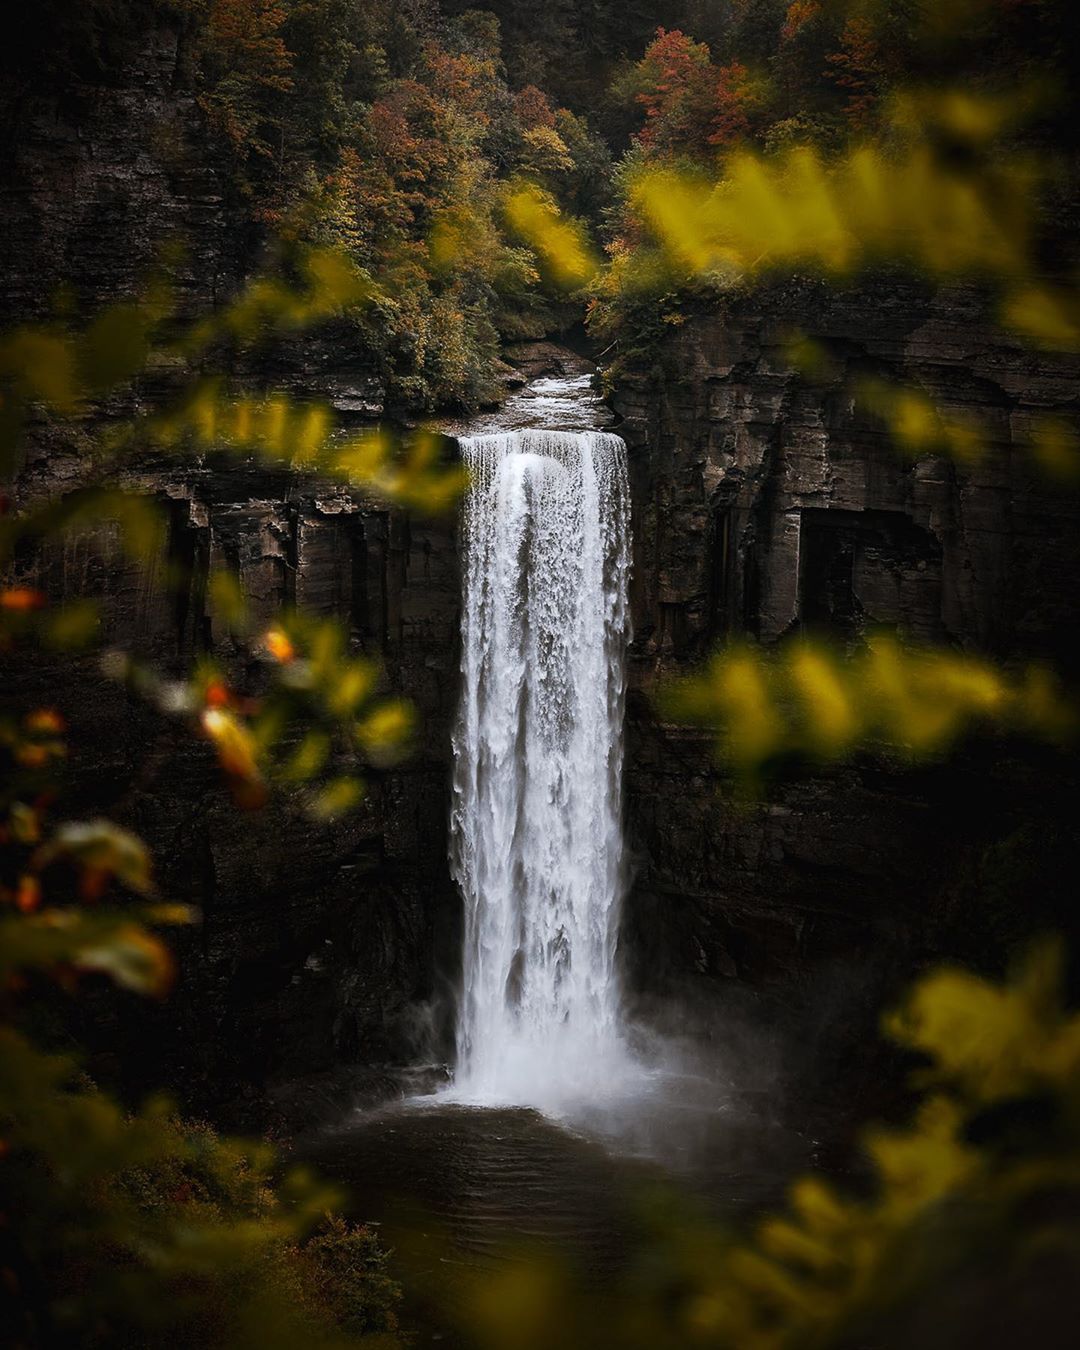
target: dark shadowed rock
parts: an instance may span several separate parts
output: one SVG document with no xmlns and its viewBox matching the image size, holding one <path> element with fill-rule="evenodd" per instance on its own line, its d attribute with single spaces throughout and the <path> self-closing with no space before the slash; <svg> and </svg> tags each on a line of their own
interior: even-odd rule
<svg viewBox="0 0 1080 1350">
<path fill-rule="evenodd" d="M 1075 676 L 1080 494 L 1046 478 L 1023 443 L 1035 416 L 1072 409 L 1080 375 L 1077 359 L 1024 351 L 995 332 L 973 291 L 937 291 L 893 279 L 842 292 L 811 282 L 766 288 L 691 319 L 669 336 L 650 368 L 622 372 L 613 399 L 630 452 L 634 514 L 633 643 L 627 780 L 629 843 L 636 865 L 624 930 L 624 951 L 633 982 L 653 1011 L 674 996 L 691 1001 L 720 1044 L 734 1032 L 715 1008 L 745 1008 L 747 990 L 773 990 L 772 1016 L 796 1023 L 801 1054 L 821 1033 L 848 1055 L 851 1029 L 872 1039 L 879 1006 L 921 960 L 947 953 L 992 964 L 1033 930 L 1071 923 L 1062 853 L 1052 847 L 1028 875 L 1029 890 L 986 897 L 982 912 L 969 894 L 987 846 L 1035 821 L 1056 839 L 1075 799 L 1061 758 L 986 744 L 920 772 L 878 760 L 773 785 L 767 802 L 743 803 L 716 764 L 706 734 L 662 722 L 650 697 L 664 678 L 685 671 L 718 642 L 743 635 L 768 643 L 810 628 L 845 642 L 876 626 L 1007 661 L 1041 656 Z M 945 415 L 973 416 L 986 428 L 985 454 L 977 464 L 901 457 L 880 426 L 853 407 L 851 380 L 867 374 L 926 390 Z M 798 372 L 788 353 L 798 331 L 822 345 L 831 373 L 815 381 Z"/>
</svg>

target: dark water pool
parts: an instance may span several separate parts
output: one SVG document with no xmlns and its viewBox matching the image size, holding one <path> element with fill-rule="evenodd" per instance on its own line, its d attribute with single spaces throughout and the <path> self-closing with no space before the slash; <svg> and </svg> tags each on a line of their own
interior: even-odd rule
<svg viewBox="0 0 1080 1350">
<path fill-rule="evenodd" d="M 700 1079 L 659 1079 L 634 1096 L 578 1104 L 556 1119 L 532 1109 L 461 1104 L 438 1097 L 414 1099 L 355 1115 L 303 1142 L 301 1156 L 350 1191 L 353 1216 L 378 1223 L 386 1242 L 395 1249 L 396 1273 L 406 1286 L 405 1324 L 420 1343 L 452 1340 L 454 1293 L 484 1269 L 535 1256 L 557 1262 L 588 1286 L 603 1288 L 650 1239 L 650 1217 L 659 1203 L 728 1222 L 781 1202 L 791 1179 L 815 1163 L 818 1146 L 811 1133 L 774 1119 L 765 1099 L 740 1098 Z"/>
</svg>

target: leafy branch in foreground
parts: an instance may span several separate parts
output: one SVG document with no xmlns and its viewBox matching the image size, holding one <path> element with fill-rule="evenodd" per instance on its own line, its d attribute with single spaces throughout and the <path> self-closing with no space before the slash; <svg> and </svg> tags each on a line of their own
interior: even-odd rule
<svg viewBox="0 0 1080 1350">
<path fill-rule="evenodd" d="M 808 0 L 786 6 L 777 2 L 753 5 L 727 26 L 710 29 L 724 55 L 676 30 L 660 32 L 616 92 L 645 109 L 645 118 L 615 174 L 616 199 L 608 213 L 610 261 L 591 278 L 590 327 L 613 353 L 611 368 L 650 366 L 660 340 L 699 306 L 751 290 L 762 281 L 819 276 L 837 284 L 898 272 L 933 283 L 977 288 L 985 315 L 999 330 L 1002 347 L 1029 347 L 1071 359 L 1080 349 L 1080 296 L 1068 235 L 1077 177 L 1070 152 L 1075 45 L 1073 6 L 1062 0 L 954 0 L 927 6 L 886 0 Z M 910 370 L 899 370 L 895 387 L 848 391 L 875 408 L 904 454 L 948 454 L 969 464 L 992 447 L 994 430 L 988 419 L 939 412 Z M 1025 411 L 1011 437 L 1028 445 L 1040 468 L 1062 478 L 1080 476 L 1080 430 L 1066 399 L 1056 415 L 1037 405 Z"/>
<path fill-rule="evenodd" d="M 1054 743 L 1065 743 L 1075 732 L 1078 713 L 1050 671 L 1035 663 L 1014 674 L 983 659 L 938 648 L 905 646 L 891 637 L 875 636 L 849 656 L 820 641 L 799 640 L 769 652 L 749 646 L 730 645 L 715 654 L 699 674 L 669 684 L 662 702 L 670 715 L 715 729 L 719 754 L 747 784 L 754 784 L 767 764 L 795 755 L 826 763 L 862 750 L 887 749 L 913 759 L 934 757 L 948 750 L 961 736 L 980 726 L 1029 735 Z"/>
<path fill-rule="evenodd" d="M 83 325 L 74 324 L 61 312 L 52 321 L 24 325 L 0 336 L 0 476 L 14 473 L 30 414 L 36 407 L 54 419 L 77 419 L 103 398 L 132 390 L 135 383 L 147 375 L 178 367 L 181 377 L 190 378 L 199 359 L 253 347 L 278 334 L 306 329 L 366 302 L 373 292 L 369 281 L 342 252 L 331 248 L 299 250 L 280 274 L 269 272 L 253 276 L 230 302 L 206 317 L 185 321 L 177 308 L 177 298 L 167 275 L 171 252 L 166 249 L 161 268 L 147 280 L 136 297 L 108 306 Z M 145 415 L 139 407 L 132 415 L 136 421 Z"/>
<path fill-rule="evenodd" d="M 763 1223 L 753 1247 L 734 1254 L 707 1303 L 696 1311 L 703 1339 L 744 1345 L 849 1345 L 868 1338 L 886 1346 L 907 1344 L 930 1306 L 946 1319 L 941 1331 L 969 1345 L 981 1332 L 992 1345 L 1006 1344 L 1017 1329 L 1010 1304 L 1026 1287 L 1025 1306 L 1037 1289 L 1047 1306 L 1030 1312 L 1032 1344 L 1056 1345 L 1075 1308 L 1075 1296 L 1063 1279 L 1080 1271 L 1080 1016 L 1065 1009 L 1062 949 L 1048 942 L 1035 948 L 1007 985 L 997 987 L 968 972 L 945 969 L 925 977 L 884 1025 L 892 1040 L 926 1058 L 915 1079 L 924 1094 L 907 1128 L 878 1127 L 866 1133 L 865 1145 L 876 1179 L 870 1199 L 848 1200 L 820 1182 L 804 1181 L 792 1191 L 792 1215 Z M 981 1296 L 949 1307 L 956 1281 L 976 1282 Z"/>
<path fill-rule="evenodd" d="M 137 994 L 162 997 L 175 977 L 170 953 L 152 929 L 198 918 L 190 907 L 157 900 L 149 857 L 141 839 L 107 821 L 48 823 L 55 767 L 66 754 L 62 722 L 52 709 L 42 709 L 0 724 L 3 799 L 0 808 L 0 1315 L 13 1345 L 154 1346 L 163 1342 L 199 1346 L 349 1346 L 352 1333 L 394 1330 L 398 1292 L 384 1272 L 385 1256 L 368 1231 L 325 1216 L 338 1197 L 299 1170 L 281 1177 L 273 1152 L 265 1146 L 221 1139 L 208 1128 L 179 1120 L 168 1102 L 155 1100 L 130 1113 L 86 1079 L 74 1056 L 41 1050 L 19 1025 L 49 987 L 73 994 L 85 980 L 103 978 Z"/>
<path fill-rule="evenodd" d="M 199 662 L 188 679 L 167 678 L 118 649 L 103 654 L 102 670 L 166 715 L 190 719 L 215 748 L 219 764 L 237 806 L 251 809 L 265 804 L 271 788 L 304 790 L 308 814 L 317 819 L 337 817 L 356 805 L 364 791 L 355 767 L 361 760 L 385 768 L 405 754 L 413 724 L 412 708 L 404 701 L 379 695 L 380 670 L 374 661 L 350 655 L 340 624 L 286 612 L 260 633 L 253 628 L 244 599 L 233 576 L 221 572 L 211 578 L 211 592 L 234 637 L 261 657 L 265 681 L 257 694 L 243 693 L 232 687 L 222 666 L 207 657 Z M 350 771 L 340 771 L 342 759 Z"/>
<path fill-rule="evenodd" d="M 208 316 L 184 323 L 164 274 L 151 278 L 137 299 L 111 306 L 81 328 L 57 322 L 23 326 L 0 338 L 0 477 L 15 477 L 30 416 L 35 410 L 56 424 L 80 425 L 104 397 L 128 397 L 129 415 L 93 435 L 83 476 L 85 510 L 100 506 L 85 493 L 108 484 L 134 457 L 151 452 L 253 456 L 269 465 L 332 475 L 411 507 L 437 512 L 450 505 L 465 485 L 462 467 L 441 462 L 439 437 L 419 433 L 403 448 L 378 430 L 346 434 L 326 405 L 313 401 L 298 403 L 278 391 L 231 393 L 224 376 L 207 374 L 201 365 L 267 345 L 273 338 L 310 328 L 333 317 L 365 307 L 376 296 L 370 282 L 341 249 L 299 249 L 282 275 L 270 273 L 252 278 L 231 302 Z M 6 516 L 0 535 L 0 568 L 9 559 L 17 539 L 53 528 L 64 503 L 52 503 L 43 519 L 32 512 Z M 165 371 L 172 390 L 150 400 L 144 385 Z"/>
<path fill-rule="evenodd" d="M 0 1122 L 5 1150 L 0 1166 L 0 1209 L 6 1221 L 0 1238 L 1 1304 L 8 1345 L 23 1347 L 61 1343 L 72 1346 L 289 1346 L 350 1347 L 366 1332 L 386 1333 L 361 1343 L 395 1345 L 397 1288 L 385 1273 L 385 1257 L 370 1231 L 326 1216 L 340 1197 L 298 1168 L 281 1175 L 274 1152 L 266 1146 L 221 1138 L 207 1127 L 180 1120 L 166 1101 L 154 1100 L 130 1114 L 90 1083 L 71 1057 L 44 1054 L 10 1026 L 0 1029 Z"/>
<path fill-rule="evenodd" d="M 164 522 L 151 499 L 122 487 L 125 476 L 150 455 L 224 456 L 327 477 L 406 508 L 442 512 L 455 502 L 466 481 L 462 465 L 447 462 L 441 437 L 418 431 L 404 444 L 380 430 L 344 431 L 324 403 L 296 401 L 279 392 L 231 393 L 226 380 L 197 369 L 195 364 L 268 342 L 274 335 L 303 329 L 371 300 L 371 284 L 342 251 L 332 249 L 301 249 L 282 274 L 257 276 L 222 310 L 185 324 L 178 318 L 165 277 L 152 278 L 139 301 L 112 306 L 80 329 L 53 324 L 24 326 L 0 341 L 0 468 L 13 473 L 32 414 L 81 430 L 88 414 L 104 396 L 130 396 L 131 412 L 94 437 L 77 490 L 15 511 L 7 499 L 0 500 L 0 577 L 9 576 L 0 593 L 0 650 L 28 640 L 56 649 L 92 640 L 98 623 L 94 606 L 86 601 L 56 609 L 34 584 L 31 559 L 40 543 L 64 532 L 115 526 L 133 559 L 153 565 L 163 550 Z M 221 574 L 210 586 L 235 638 L 266 655 L 264 687 L 252 693 L 230 689 L 220 669 L 203 661 L 188 679 L 162 679 L 121 653 L 110 653 L 105 668 L 167 713 L 193 716 L 213 743 L 235 796 L 247 806 L 262 804 L 268 783 L 305 784 L 327 770 L 308 802 L 315 816 L 336 815 L 358 801 L 362 787 L 351 767 L 359 754 L 384 762 L 404 744 L 411 722 L 402 703 L 375 697 L 379 674 L 373 663 L 350 654 L 336 626 L 288 614 L 266 634 L 253 633 L 235 582 Z M 141 396 L 143 377 L 164 366 L 172 371 L 171 390 L 154 401 Z M 350 756 L 349 772 L 336 773 L 329 767 L 332 749 Z M 312 724 L 305 735 L 293 732 L 305 717 Z"/>
</svg>

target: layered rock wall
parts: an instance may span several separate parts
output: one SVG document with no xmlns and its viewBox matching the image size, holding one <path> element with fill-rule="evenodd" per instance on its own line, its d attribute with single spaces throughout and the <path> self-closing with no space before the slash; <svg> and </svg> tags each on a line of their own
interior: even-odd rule
<svg viewBox="0 0 1080 1350">
<path fill-rule="evenodd" d="M 915 772 L 877 760 L 773 786 L 765 801 L 743 803 L 715 764 L 706 735 L 662 722 L 650 696 L 664 677 L 682 672 L 721 640 L 743 637 L 770 643 L 800 631 L 824 631 L 841 643 L 877 626 L 1007 660 L 1042 656 L 1074 674 L 1079 496 L 1048 477 L 1025 442 L 1036 417 L 1074 414 L 1080 371 L 1075 358 L 1056 358 L 1011 345 L 988 322 L 978 296 L 886 280 L 844 293 L 813 282 L 765 288 L 693 317 L 673 331 L 650 367 L 622 375 L 614 399 L 630 449 L 634 514 L 632 696 L 628 761 L 629 841 L 637 864 L 624 933 L 636 988 L 709 1000 L 726 989 L 773 989 L 807 1031 L 850 1015 L 851 998 L 873 1000 L 920 961 L 957 949 L 986 848 L 1042 816 L 1057 830 L 1064 799 L 1056 760 L 1043 774 L 1019 770 L 1008 748 L 976 747 L 944 768 Z M 971 465 L 943 458 L 904 460 L 880 423 L 859 409 L 851 389 L 867 377 L 924 389 L 946 417 L 970 419 L 982 429 L 984 455 Z M 1022 937 L 1027 926 L 1014 897 L 1000 915 L 976 918 L 967 945 L 976 957 Z M 815 342 L 822 372 L 809 377 L 791 355 L 796 334 Z M 1054 923 L 1053 885 L 1044 911 L 1029 924 Z"/>
<path fill-rule="evenodd" d="M 386 687 L 410 698 L 420 718 L 414 755 L 398 770 L 368 773 L 368 794 L 360 810 L 344 824 L 316 826 L 296 802 L 278 801 L 261 813 L 239 814 L 224 793 L 211 750 L 190 724 L 169 723 L 99 672 L 95 661 L 8 665 L 5 700 L 51 700 L 70 722 L 70 778 L 57 810 L 66 817 L 106 814 L 139 830 L 154 852 L 162 895 L 198 905 L 203 922 L 175 940 L 182 972 L 175 994 L 160 1008 L 98 1009 L 102 1072 L 113 1066 L 140 1087 L 165 1083 L 199 1107 L 251 1097 L 256 1110 L 272 1083 L 349 1064 L 393 1064 L 446 1054 L 458 919 L 446 862 L 449 720 L 456 695 L 458 583 L 455 522 L 418 520 L 333 484 L 221 460 L 147 461 L 127 472 L 123 485 L 156 499 L 169 522 L 165 553 L 148 569 L 126 558 L 115 527 L 87 528 L 18 561 L 17 580 L 44 588 L 55 602 L 89 595 L 101 601 L 104 643 L 122 645 L 167 674 L 207 655 L 223 663 L 240 682 L 259 678 L 240 645 L 211 617 L 206 580 L 214 568 L 234 573 L 257 621 L 288 605 L 341 621 L 353 649 L 382 663 Z M 0 192 L 0 288 L 6 321 L 43 315 L 61 286 L 83 313 L 133 293 L 171 240 L 184 246 L 169 268 L 184 306 L 197 311 L 227 298 L 254 263 L 251 242 L 235 216 L 227 168 L 210 150 L 197 107 L 180 79 L 177 34 L 156 32 L 107 83 L 71 87 L 62 98 L 29 100 L 9 109 Z M 330 402 L 345 423 L 366 424 L 383 412 L 383 388 L 344 325 L 294 340 L 250 378 Z M 19 504 L 64 496 L 85 482 L 92 437 L 132 406 L 118 403 L 61 426 L 34 425 L 16 490 Z M 134 404 L 156 392 L 140 386 Z"/>
<path fill-rule="evenodd" d="M 100 674 L 93 660 L 19 666 L 5 691 L 10 699 L 48 697 L 68 720 L 72 760 L 60 811 L 69 817 L 106 814 L 137 829 L 153 850 L 162 894 L 199 906 L 199 928 L 176 939 L 182 978 L 165 1006 L 133 1023 L 131 1072 L 146 1075 L 146 1046 L 159 1059 L 154 1068 L 197 1098 L 207 1089 L 223 1098 L 263 1092 L 268 1082 L 354 1064 L 370 1066 L 446 1056 L 459 911 L 446 865 L 449 725 L 456 699 L 459 581 L 454 521 L 424 522 L 325 483 L 237 468 L 211 473 L 188 467 L 133 476 L 127 485 L 159 500 L 168 518 L 167 550 L 151 568 L 128 561 L 108 524 L 69 535 L 19 565 L 17 581 L 44 589 L 57 602 L 93 595 L 101 602 L 103 644 L 121 646 L 166 675 L 208 655 L 220 663 L 240 688 L 259 688 L 259 665 L 212 612 L 206 595 L 209 572 L 220 567 L 236 575 L 256 623 L 290 606 L 339 621 L 353 649 L 380 663 L 386 687 L 409 698 L 419 717 L 415 750 L 398 769 L 363 770 L 368 792 L 359 810 L 337 823 L 313 823 L 294 793 L 253 814 L 237 811 L 224 790 L 210 749 L 190 720 L 170 721 Z M 166 583 L 174 564 L 187 577 L 181 589 Z M 157 1038 L 145 1038 L 147 1016 L 157 1025 Z"/>
<path fill-rule="evenodd" d="M 173 259 L 172 274 L 186 299 L 207 304 L 225 297 L 242 271 L 250 243 L 232 215 L 228 170 L 210 153 L 192 153 L 205 134 L 195 100 L 179 79 L 181 52 L 178 32 L 166 28 L 148 35 L 105 80 L 91 84 L 72 82 L 59 97 L 27 96 L 0 104 L 7 122 L 0 129 L 0 269 L 6 313 L 21 317 L 43 313 L 62 287 L 91 311 L 129 291 L 159 261 L 164 244 L 183 245 L 183 256 Z"/>
</svg>

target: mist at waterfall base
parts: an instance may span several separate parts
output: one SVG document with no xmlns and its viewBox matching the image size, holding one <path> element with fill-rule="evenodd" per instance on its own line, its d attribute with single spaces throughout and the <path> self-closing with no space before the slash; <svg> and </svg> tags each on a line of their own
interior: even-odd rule
<svg viewBox="0 0 1080 1350">
<path fill-rule="evenodd" d="M 451 823 L 452 868 L 465 902 L 463 986 L 457 1041 L 456 1099 L 478 1104 L 531 1105 L 558 1115 L 571 1106 L 643 1088 L 644 1068 L 631 1052 L 621 1023 L 615 963 L 623 872 L 621 821 L 625 652 L 628 638 L 629 511 L 625 447 L 620 437 L 606 432 L 515 431 L 463 439 L 462 452 L 472 480 L 463 518 L 464 570 L 461 710 L 454 738 L 455 770 Z"/>
</svg>

